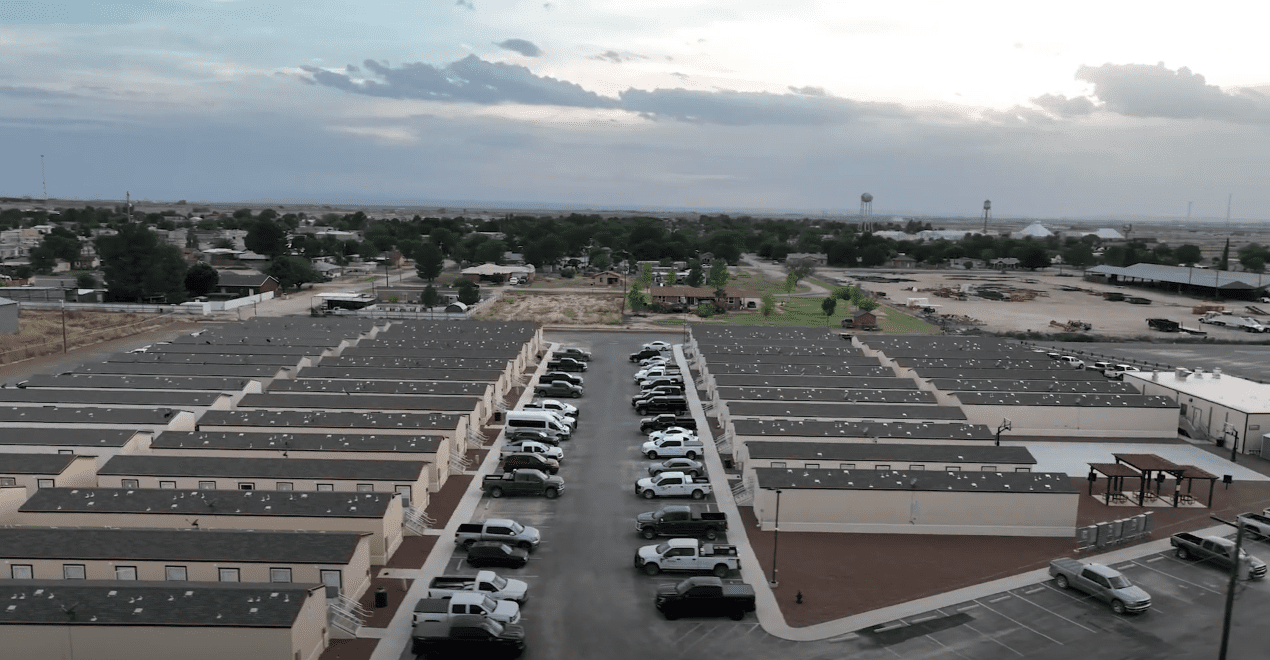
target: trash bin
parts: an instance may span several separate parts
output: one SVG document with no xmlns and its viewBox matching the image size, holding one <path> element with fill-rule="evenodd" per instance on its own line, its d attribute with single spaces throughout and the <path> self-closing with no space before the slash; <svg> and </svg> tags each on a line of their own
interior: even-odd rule
<svg viewBox="0 0 1270 660">
<path fill-rule="evenodd" d="M 376 589 L 374 596 L 374 607 L 377 609 L 386 608 L 388 605 L 388 595 L 386 589 L 382 587 Z"/>
<path fill-rule="evenodd" d="M 496 422 L 501 422 L 503 416 L 502 412 L 494 412 L 493 417 L 493 421 Z"/>
</svg>

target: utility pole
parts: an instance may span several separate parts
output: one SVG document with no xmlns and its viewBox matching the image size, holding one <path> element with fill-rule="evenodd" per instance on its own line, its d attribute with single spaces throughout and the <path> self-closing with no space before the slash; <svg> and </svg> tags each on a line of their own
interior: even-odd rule
<svg viewBox="0 0 1270 660">
<path fill-rule="evenodd" d="M 41 173 L 44 196 L 44 200 L 47 205 L 49 197 L 48 197 L 44 163 L 44 155 L 42 154 L 40 155 L 41 161 Z"/>
<path fill-rule="evenodd" d="M 1233 523 L 1214 516 L 1209 516 L 1214 520 L 1237 528 L 1235 547 L 1235 553 L 1228 582 L 1228 590 L 1226 596 L 1222 634 L 1218 660 L 1226 660 L 1233 608 L 1235 589 L 1242 562 L 1240 558 L 1244 533 L 1244 526 L 1238 522 Z"/>
<path fill-rule="evenodd" d="M 127 214 L 128 222 L 131 223 L 132 219 L 132 206 L 130 200 L 130 191 L 126 191 L 126 200 Z"/>
</svg>

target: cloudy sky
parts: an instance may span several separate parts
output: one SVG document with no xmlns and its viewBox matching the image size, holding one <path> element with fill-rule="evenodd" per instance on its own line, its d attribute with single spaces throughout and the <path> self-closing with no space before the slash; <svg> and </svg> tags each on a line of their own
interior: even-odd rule
<svg viewBox="0 0 1270 660">
<path fill-rule="evenodd" d="M 909 1 L 755 2 L 748 0 L 364 0 L 128 0 L 0 1 L 0 195 L 42 197 L 41 154 L 52 197 L 167 200 L 561 205 L 572 207 L 857 210 L 861 192 L 873 193 L 875 213 L 977 215 L 988 198 L 997 217 L 1168 216 L 1224 217 L 1230 194 L 1236 219 L 1270 218 L 1270 59 L 1265 56 L 1265 8 L 1249 2 L 1207 2 L 1202 12 L 1160 2 L 1070 0 L 1062 3 Z"/>
</svg>

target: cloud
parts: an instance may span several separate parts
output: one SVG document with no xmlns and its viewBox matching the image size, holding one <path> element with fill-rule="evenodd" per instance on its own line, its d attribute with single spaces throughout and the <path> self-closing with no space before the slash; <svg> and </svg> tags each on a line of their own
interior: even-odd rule
<svg viewBox="0 0 1270 660">
<path fill-rule="evenodd" d="M 1104 103 L 1106 109 L 1126 116 L 1183 119 L 1197 118 L 1248 123 L 1270 123 L 1270 100 L 1264 95 L 1250 89 L 1240 89 L 1228 93 L 1216 86 L 1207 84 L 1204 76 L 1194 73 L 1185 67 L 1170 71 L 1162 63 L 1155 65 L 1129 64 L 1120 65 L 1108 63 L 1098 67 L 1082 66 L 1076 73 L 1076 79 L 1094 83 L 1096 97 Z"/>
<path fill-rule="evenodd" d="M 638 59 L 647 59 L 646 57 L 638 54 L 630 53 L 620 53 L 613 50 L 609 50 L 601 54 L 590 56 L 588 59 L 608 62 L 617 64 Z"/>
<path fill-rule="evenodd" d="M 819 88 L 805 87 L 792 94 L 676 89 L 643 90 L 632 88 L 620 92 L 617 99 L 599 95 L 573 83 L 534 74 L 524 66 L 489 62 L 470 54 L 463 59 L 442 67 L 421 63 L 409 63 L 394 67 L 367 59 L 363 64 L 370 77 L 355 78 L 347 73 L 307 66 L 302 68 L 315 83 L 353 93 L 381 97 L 493 105 L 507 103 L 625 110 L 651 118 L 726 125 L 825 125 L 850 121 L 864 114 L 896 114 L 898 106 L 875 103 L 862 103 L 831 96 Z"/>
<path fill-rule="evenodd" d="M 544 53 L 538 46 L 531 42 L 523 39 L 513 38 L 504 41 L 494 43 L 499 47 L 517 52 L 527 57 L 538 57 Z"/>
<path fill-rule="evenodd" d="M 824 88 L 820 87 L 807 86 L 799 88 L 800 87 L 789 86 L 788 88 L 792 93 L 807 96 L 815 96 L 824 97 L 828 95 Z"/>
<path fill-rule="evenodd" d="M 616 106 L 615 101 L 586 90 L 578 85 L 548 77 L 534 75 L 524 66 L 487 62 L 473 55 L 440 68 L 424 63 L 407 63 L 395 68 L 367 59 L 362 65 L 381 80 L 366 79 L 356 80 L 345 74 L 312 67 L 302 67 L 319 84 L 358 94 L 401 99 L 419 99 L 446 102 L 465 102 L 483 104 L 516 103 L 532 105 L 551 105 L 608 108 Z"/>
<path fill-rule="evenodd" d="M 470 0 L 456 0 L 455 6 L 463 7 L 474 12 L 475 8 L 474 3 Z"/>
<path fill-rule="evenodd" d="M 1031 99 L 1032 103 L 1056 115 L 1063 117 L 1071 117 L 1087 115 L 1095 111 L 1095 104 L 1087 97 L 1074 97 L 1070 99 L 1063 95 L 1047 94 Z"/>
</svg>

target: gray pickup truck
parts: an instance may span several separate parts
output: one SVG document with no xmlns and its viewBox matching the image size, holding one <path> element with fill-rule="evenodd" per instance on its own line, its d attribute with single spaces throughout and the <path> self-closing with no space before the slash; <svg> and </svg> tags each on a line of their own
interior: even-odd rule
<svg viewBox="0 0 1270 660">
<path fill-rule="evenodd" d="M 1151 597 L 1145 591 L 1134 585 L 1118 571 L 1100 564 L 1085 564 L 1072 558 L 1063 558 L 1050 561 L 1049 575 L 1054 578 L 1056 584 L 1060 589 L 1074 588 L 1110 604 L 1111 610 L 1117 614 L 1143 612 L 1151 607 Z"/>
<path fill-rule="evenodd" d="M 1205 561 L 1229 571 L 1236 562 L 1234 541 L 1216 536 L 1201 537 L 1184 532 L 1173 535 L 1170 539 L 1170 543 L 1175 549 L 1176 556 L 1182 560 L 1193 559 Z M 1241 566 L 1240 575 L 1252 579 L 1261 579 L 1267 575 L 1267 564 L 1240 548 L 1238 561 Z"/>
<path fill-rule="evenodd" d="M 487 520 L 460 524 L 455 534 L 455 543 L 466 548 L 480 541 L 495 541 L 508 544 L 512 546 L 530 550 L 538 546 L 540 542 L 540 532 L 535 528 L 525 526 L 516 521 L 508 519 L 489 519 Z"/>
</svg>

